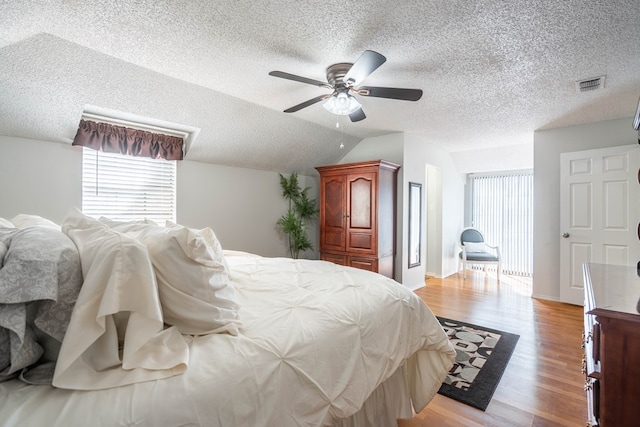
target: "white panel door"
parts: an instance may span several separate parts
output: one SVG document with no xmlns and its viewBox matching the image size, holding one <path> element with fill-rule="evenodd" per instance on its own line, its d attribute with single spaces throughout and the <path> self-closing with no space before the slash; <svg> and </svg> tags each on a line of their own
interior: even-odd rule
<svg viewBox="0 0 640 427">
<path fill-rule="evenodd" d="M 582 265 L 587 262 L 623 265 L 635 265 L 640 259 L 640 241 L 638 237 L 638 226 L 640 218 L 640 186 L 638 182 L 640 163 L 640 147 L 633 145 L 561 154 L 561 237 L 560 299 L 564 302 L 582 305 L 584 300 Z"/>
</svg>

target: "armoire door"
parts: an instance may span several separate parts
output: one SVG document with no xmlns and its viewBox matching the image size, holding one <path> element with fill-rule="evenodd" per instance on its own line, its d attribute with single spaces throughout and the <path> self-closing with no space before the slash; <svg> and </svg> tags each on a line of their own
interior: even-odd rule
<svg viewBox="0 0 640 427">
<path fill-rule="evenodd" d="M 347 201 L 345 175 L 331 175 L 329 176 L 323 176 L 321 180 L 321 198 L 324 202 L 320 207 L 321 210 L 320 215 L 321 224 L 320 251 L 344 251 L 346 246 L 346 222 L 347 210 L 346 205 Z"/>
<path fill-rule="evenodd" d="M 358 174 L 350 174 L 347 178 L 347 238 L 346 243 L 347 251 L 354 253 L 368 254 L 375 255 L 377 250 L 377 234 L 375 233 L 377 217 L 377 187 L 376 185 L 377 173 L 360 173 Z"/>
</svg>

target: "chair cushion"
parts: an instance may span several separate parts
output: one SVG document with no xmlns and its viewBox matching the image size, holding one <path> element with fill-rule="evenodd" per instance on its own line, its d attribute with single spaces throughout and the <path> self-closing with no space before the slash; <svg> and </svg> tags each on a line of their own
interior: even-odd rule
<svg viewBox="0 0 640 427">
<path fill-rule="evenodd" d="M 466 252 L 466 259 L 470 262 L 475 261 L 488 262 L 492 261 L 496 262 L 500 261 L 496 255 L 486 252 Z M 463 259 L 462 251 L 458 256 Z"/>
</svg>

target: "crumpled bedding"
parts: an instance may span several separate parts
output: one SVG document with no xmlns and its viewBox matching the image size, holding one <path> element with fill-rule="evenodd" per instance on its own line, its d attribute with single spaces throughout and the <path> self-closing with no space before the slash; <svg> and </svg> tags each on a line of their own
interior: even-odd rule
<svg viewBox="0 0 640 427">
<path fill-rule="evenodd" d="M 12 228 L 0 228 L 0 382 L 19 376 L 23 381 L 34 384 L 50 384 L 53 377 L 53 370 L 82 282 L 82 274 L 78 252 L 73 242 L 57 229 L 43 227 L 29 227 L 24 229 Z"/>
<path fill-rule="evenodd" d="M 5 426 L 32 425 L 66 426 L 85 425 L 87 418 L 95 425 L 126 426 L 329 426 L 358 412 L 371 393 L 395 373 L 402 372 L 415 410 L 419 411 L 432 399 L 453 363 L 455 352 L 435 317 L 415 294 L 393 281 L 377 274 L 320 261 L 265 258 L 234 253 L 227 257 L 233 284 L 236 288 L 244 328 L 239 335 L 213 334 L 189 338 L 189 364 L 185 374 L 98 391 L 75 391 L 29 386 L 14 380 L 0 383 L 0 418 Z"/>
<path fill-rule="evenodd" d="M 63 342 L 55 368 L 53 383 L 55 387 L 77 390 L 91 390 L 121 386 L 137 382 L 164 378 L 184 373 L 188 363 L 188 346 L 176 327 L 164 327 L 163 317 L 154 270 L 144 245 L 136 239 L 113 230 L 76 210 L 65 218 L 61 230 L 68 235 L 78 249 L 83 273 L 83 284 Z"/>
</svg>

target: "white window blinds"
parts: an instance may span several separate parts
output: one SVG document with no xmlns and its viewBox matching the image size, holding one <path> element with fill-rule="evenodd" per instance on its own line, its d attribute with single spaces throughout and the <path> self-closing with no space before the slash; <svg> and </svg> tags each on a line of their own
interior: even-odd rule
<svg viewBox="0 0 640 427">
<path fill-rule="evenodd" d="M 486 241 L 490 244 L 500 246 L 502 270 L 506 274 L 526 276 L 532 276 L 533 228 L 533 173 L 529 171 L 487 175 L 471 175 L 472 206 L 471 211 L 471 223 L 483 233 Z"/>
<path fill-rule="evenodd" d="M 164 226 L 166 220 L 176 221 L 176 162 L 159 159 L 125 156 L 118 153 L 109 153 L 83 148 L 83 166 L 82 209 L 85 214 L 96 218 L 103 216 L 116 220 L 127 221 L 148 218 Z"/>
</svg>

